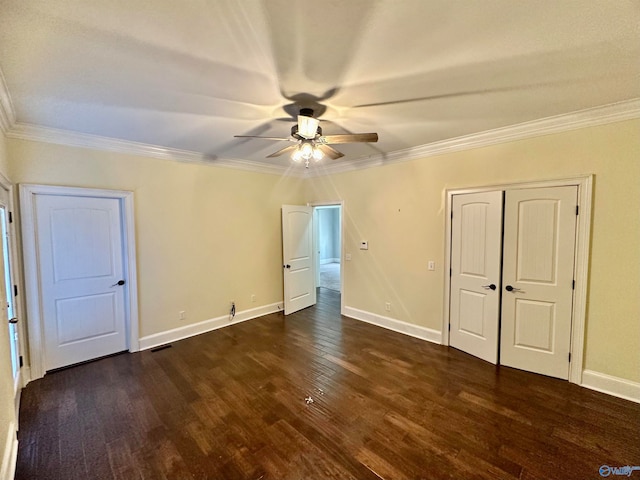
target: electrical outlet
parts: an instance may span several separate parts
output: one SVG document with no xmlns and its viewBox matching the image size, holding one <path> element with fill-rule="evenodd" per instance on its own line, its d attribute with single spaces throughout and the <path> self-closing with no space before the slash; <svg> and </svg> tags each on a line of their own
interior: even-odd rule
<svg viewBox="0 0 640 480">
<path fill-rule="evenodd" d="M 186 318 L 186 311 L 179 311 L 179 320 L 185 320 Z"/>
<path fill-rule="evenodd" d="M 250 299 L 253 304 L 256 300 L 256 295 L 254 294 L 252 294 L 250 298 Z"/>
<path fill-rule="evenodd" d="M 387 311 L 391 311 L 391 302 L 386 302 L 385 305 L 385 310 Z"/>
<path fill-rule="evenodd" d="M 346 261 L 350 261 L 352 260 L 352 256 L 351 253 L 346 253 L 345 256 Z"/>
</svg>

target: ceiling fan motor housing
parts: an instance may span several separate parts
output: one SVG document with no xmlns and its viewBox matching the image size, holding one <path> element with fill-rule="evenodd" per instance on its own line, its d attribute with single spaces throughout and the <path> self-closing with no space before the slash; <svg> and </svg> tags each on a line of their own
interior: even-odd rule
<svg viewBox="0 0 640 480">
<path fill-rule="evenodd" d="M 299 140 L 305 140 L 303 139 L 305 138 L 298 134 L 298 126 L 297 124 L 291 127 L 291 136 Z M 316 138 L 317 138 L 322 135 L 322 127 L 318 126 L 316 134 Z"/>
<path fill-rule="evenodd" d="M 299 114 L 300 115 L 302 116 L 313 117 L 314 111 L 313 109 L 309 108 L 301 108 Z"/>
</svg>

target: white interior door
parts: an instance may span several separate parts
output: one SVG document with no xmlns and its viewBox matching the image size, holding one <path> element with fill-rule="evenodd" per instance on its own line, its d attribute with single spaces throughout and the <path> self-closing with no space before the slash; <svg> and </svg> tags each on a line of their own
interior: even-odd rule
<svg viewBox="0 0 640 480">
<path fill-rule="evenodd" d="M 4 204 L 0 204 L 0 232 L 2 237 L 1 242 L 1 262 L 3 282 L 4 287 L 3 292 L 3 298 L 5 302 L 9 335 L 11 361 L 11 365 L 14 382 L 14 394 L 21 387 L 20 382 L 20 371 L 21 365 L 18 320 L 15 307 L 15 301 L 11 271 L 11 263 L 10 246 L 8 224 L 8 212 Z"/>
<path fill-rule="evenodd" d="M 10 216 L 10 191 L 7 185 L 0 185 L 0 219 L 1 251 L 2 297 L 5 302 L 6 309 L 1 317 L 3 322 L 7 321 L 9 342 L 10 364 L 13 377 L 15 407 L 16 405 L 16 418 L 18 418 L 20 393 L 22 386 L 22 356 L 20 340 L 21 330 L 15 300 L 13 269 L 13 246 L 10 231 L 11 227 Z"/>
<path fill-rule="evenodd" d="M 41 294 L 45 370 L 50 370 L 126 350 L 127 344 L 125 309 L 125 288 L 122 225 L 121 202 L 115 198 L 99 198 L 79 196 L 47 195 L 40 194 L 35 196 L 35 220 L 37 259 Z"/>
<path fill-rule="evenodd" d="M 313 252 L 314 243 L 313 230 L 313 207 L 284 205 L 282 209 L 283 266 L 284 290 L 284 311 L 285 315 L 292 313 L 315 304 L 316 300 L 314 257 Z"/>
<path fill-rule="evenodd" d="M 500 267 L 502 243 L 502 191 L 454 195 L 453 200 L 451 271 L 450 326 L 450 345 L 492 363 L 497 363 L 498 357 L 500 299 Z"/>
<path fill-rule="evenodd" d="M 577 186 L 560 187 L 514 190 L 506 192 L 504 230 L 503 288 L 501 343 L 501 364 L 568 380 L 573 291 L 577 193 Z"/>
</svg>

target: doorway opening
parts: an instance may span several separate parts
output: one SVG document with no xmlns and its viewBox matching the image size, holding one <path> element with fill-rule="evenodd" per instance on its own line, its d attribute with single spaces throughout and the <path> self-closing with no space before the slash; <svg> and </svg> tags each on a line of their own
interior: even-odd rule
<svg viewBox="0 0 640 480">
<path fill-rule="evenodd" d="M 342 223 L 342 208 L 340 204 L 314 206 L 314 217 L 315 229 L 314 242 L 315 246 L 314 250 L 316 257 L 315 261 L 316 269 L 316 287 L 326 288 L 341 293 L 342 289 L 342 243 L 341 239 Z"/>
</svg>

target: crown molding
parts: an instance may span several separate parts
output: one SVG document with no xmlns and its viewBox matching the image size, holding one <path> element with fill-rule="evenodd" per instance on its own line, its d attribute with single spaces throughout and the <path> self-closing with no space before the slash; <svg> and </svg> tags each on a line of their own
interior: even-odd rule
<svg viewBox="0 0 640 480">
<path fill-rule="evenodd" d="M 197 152 L 153 145 L 137 142 L 117 139 L 22 123 L 14 123 L 12 127 L 6 132 L 6 136 L 11 138 L 43 142 L 75 147 L 86 148 L 123 154 L 149 157 L 159 159 L 203 164 L 208 165 L 277 175 L 290 174 L 285 167 L 240 159 L 226 158 L 209 158 L 204 154 Z"/>
<path fill-rule="evenodd" d="M 5 134 L 12 128 L 15 123 L 15 115 L 11 99 L 2 70 L 0 68 L 0 130 Z"/>
<path fill-rule="evenodd" d="M 472 134 L 396 151 L 385 154 L 379 154 L 336 164 L 326 165 L 311 172 L 311 176 L 321 176 L 402 162 L 455 152 L 515 141 L 535 137 L 633 119 L 640 118 L 640 97 L 634 99 L 545 118 Z"/>
<path fill-rule="evenodd" d="M 230 158 L 208 158 L 202 153 L 74 132 L 29 124 L 16 122 L 14 112 L 9 94 L 0 70 L 0 126 L 7 137 L 28 140 L 142 156 L 160 159 L 195 163 L 276 175 L 306 178 L 328 175 L 419 159 L 449 153 L 557 133 L 632 119 L 640 117 L 640 97 L 634 99 L 541 119 L 431 143 L 424 145 L 332 164 L 323 163 L 315 164 L 313 169 L 300 170 L 299 165 L 283 166 L 266 164 L 261 162 Z"/>
</svg>

